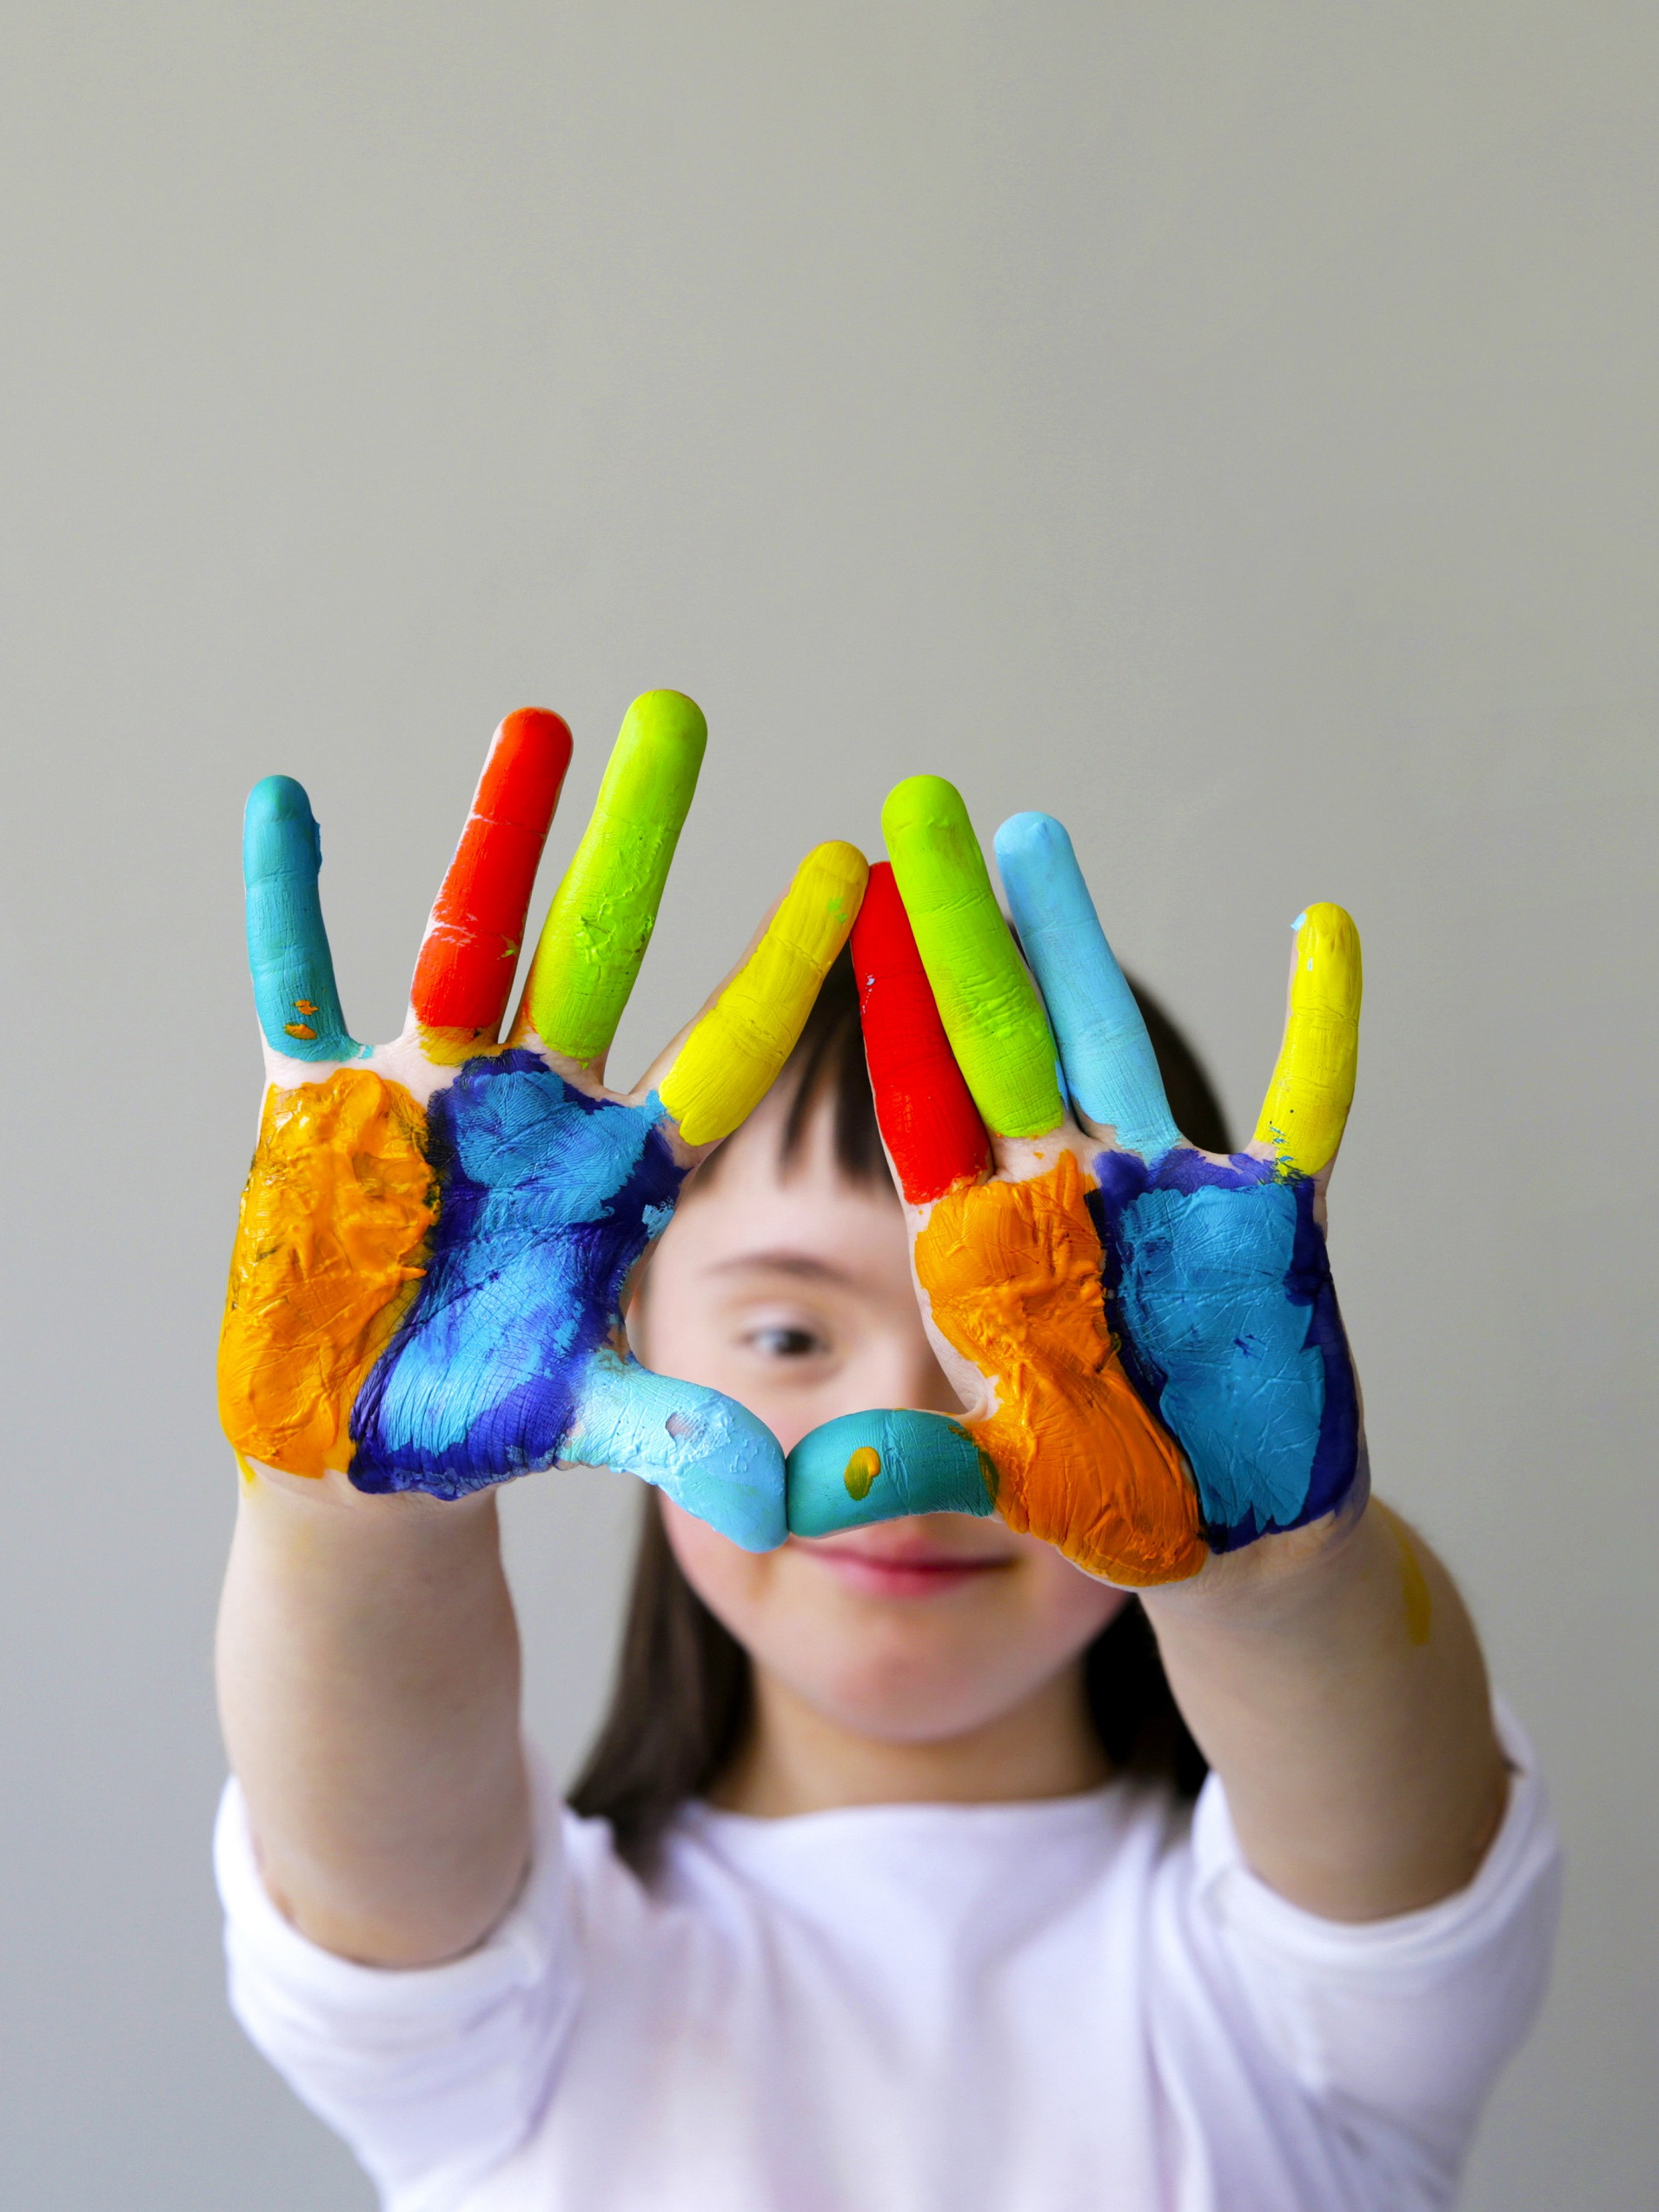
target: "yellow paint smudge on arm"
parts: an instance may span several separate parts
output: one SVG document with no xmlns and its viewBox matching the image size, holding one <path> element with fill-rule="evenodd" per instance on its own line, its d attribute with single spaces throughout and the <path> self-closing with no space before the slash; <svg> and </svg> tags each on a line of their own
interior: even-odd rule
<svg viewBox="0 0 1659 2212">
<path fill-rule="evenodd" d="M 1355 1093 L 1363 975 L 1359 935 L 1351 917 L 1339 906 L 1322 903 L 1311 906 L 1297 922 L 1286 1021 L 1281 1048 L 1254 1135 L 1257 1143 L 1277 1149 L 1283 1167 L 1301 1175 L 1316 1175 L 1335 1157 Z"/>
<path fill-rule="evenodd" d="M 766 1094 L 799 1038 L 825 975 L 850 933 L 869 871 L 863 855 L 848 844 L 832 841 L 807 854 L 754 950 L 690 1032 L 659 1091 L 688 1145 L 712 1143 L 732 1133 Z"/>
<path fill-rule="evenodd" d="M 1404 1615 L 1408 1640 L 1416 1646 L 1428 1644 L 1432 1632 L 1433 1607 L 1430 1584 L 1406 1526 L 1390 1508 L 1375 1500 L 1376 1507 L 1393 1535 L 1398 1548 Z"/>
<path fill-rule="evenodd" d="M 998 1509 L 1012 1527 L 1047 1540 L 1085 1570 L 1132 1587 L 1175 1581 L 1198 1573 L 1208 1553 L 1199 1529 L 1197 1496 L 1177 1445 L 1134 1394 L 1110 1335 L 1100 1282 L 1101 1254 L 1075 1157 L 1064 1151 L 1053 1170 L 1025 1182 L 961 1183 L 937 1203 L 916 1244 L 916 1268 L 941 1334 L 994 1384 L 998 1405 L 990 1417 L 964 1424 L 999 1470 Z"/>
<path fill-rule="evenodd" d="M 348 1423 L 357 1393 L 416 1293 L 428 1236 L 437 1215 L 434 1180 L 424 1154 L 425 1116 L 408 1090 L 367 1070 L 340 1070 L 323 1083 L 268 1091 L 252 1170 L 242 1202 L 218 1359 L 221 1421 L 238 1456 L 311 1477 L 348 1467 L 352 1450 Z"/>
</svg>

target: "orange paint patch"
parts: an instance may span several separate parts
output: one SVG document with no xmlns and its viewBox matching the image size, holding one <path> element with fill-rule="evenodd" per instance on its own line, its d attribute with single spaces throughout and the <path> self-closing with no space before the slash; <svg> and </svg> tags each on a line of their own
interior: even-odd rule
<svg viewBox="0 0 1659 2212">
<path fill-rule="evenodd" d="M 448 1028 L 421 1023 L 417 1027 L 422 1054 L 431 1065 L 457 1068 L 474 1057 L 496 1056 L 507 1049 L 497 1042 L 494 1029 Z"/>
<path fill-rule="evenodd" d="M 407 1090 L 366 1070 L 342 1070 L 322 1083 L 268 1091 L 252 1170 L 242 1202 L 219 1354 L 219 1407 L 225 1431 L 239 1455 L 310 1477 L 348 1468 L 353 1451 L 347 1424 L 357 1392 L 415 1295 L 427 1238 L 436 1215 L 435 1183 L 424 1154 L 425 1116 Z"/>
<path fill-rule="evenodd" d="M 999 1471 L 999 1511 L 1012 1527 L 1047 1540 L 1085 1570 L 1132 1587 L 1183 1580 L 1198 1572 L 1208 1553 L 1198 1527 L 1198 1500 L 1177 1445 L 1136 1397 L 1109 1334 L 1100 1278 L 1102 1255 L 1075 1157 L 1064 1151 L 1055 1169 L 1025 1183 L 962 1183 L 939 1202 L 915 1246 L 918 1274 L 944 1338 L 994 1383 L 997 1411 L 965 1425 Z"/>
</svg>

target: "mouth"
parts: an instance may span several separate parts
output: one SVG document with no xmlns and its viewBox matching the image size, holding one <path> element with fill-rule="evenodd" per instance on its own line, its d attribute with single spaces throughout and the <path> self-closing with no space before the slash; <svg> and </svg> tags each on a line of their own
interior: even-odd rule
<svg viewBox="0 0 1659 2212">
<path fill-rule="evenodd" d="M 909 1599 L 937 1597 L 958 1591 L 1012 1568 L 1015 1560 L 1005 1555 L 974 1556 L 923 1541 L 880 1542 L 839 1536 L 827 1540 L 791 1540 L 849 1590 L 867 1596 Z"/>
</svg>

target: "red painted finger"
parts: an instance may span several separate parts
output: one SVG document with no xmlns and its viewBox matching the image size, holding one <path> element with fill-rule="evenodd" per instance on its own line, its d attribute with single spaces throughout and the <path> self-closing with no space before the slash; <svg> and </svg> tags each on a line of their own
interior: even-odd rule
<svg viewBox="0 0 1659 2212">
<path fill-rule="evenodd" d="M 523 709 L 507 717 L 495 734 L 459 845 L 439 893 L 421 947 L 410 995 L 416 1019 L 429 1027 L 497 1031 L 510 993 L 537 867 L 572 753 L 572 736 L 561 718 L 543 709 Z"/>
<path fill-rule="evenodd" d="M 850 939 L 859 993 L 864 1037 L 880 1129 L 906 1202 L 919 1205 L 935 1199 L 965 1178 L 976 1177 L 991 1165 L 990 1141 L 946 1035 L 890 864 L 875 864 Z"/>
</svg>

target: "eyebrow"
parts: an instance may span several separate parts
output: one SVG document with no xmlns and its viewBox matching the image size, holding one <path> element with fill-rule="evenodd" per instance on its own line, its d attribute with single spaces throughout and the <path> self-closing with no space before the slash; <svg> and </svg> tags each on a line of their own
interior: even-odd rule
<svg viewBox="0 0 1659 2212">
<path fill-rule="evenodd" d="M 786 1248 L 741 1254 L 711 1265 L 706 1272 L 714 1275 L 747 1271 L 761 1271 L 782 1274 L 806 1280 L 827 1281 L 849 1288 L 855 1287 L 855 1278 L 844 1269 L 804 1251 Z"/>
</svg>

